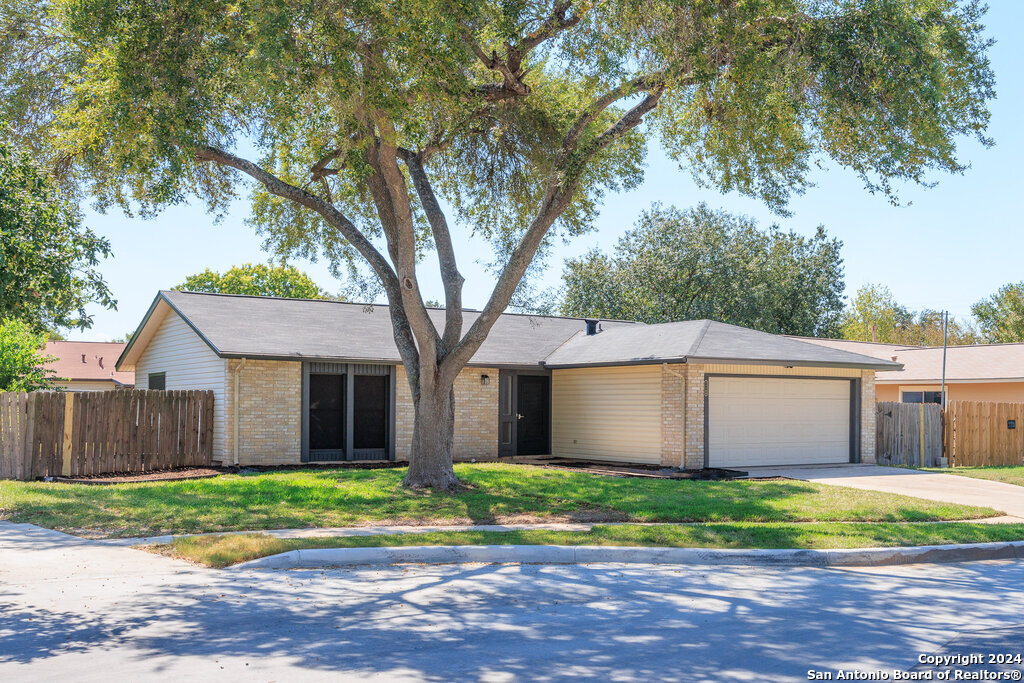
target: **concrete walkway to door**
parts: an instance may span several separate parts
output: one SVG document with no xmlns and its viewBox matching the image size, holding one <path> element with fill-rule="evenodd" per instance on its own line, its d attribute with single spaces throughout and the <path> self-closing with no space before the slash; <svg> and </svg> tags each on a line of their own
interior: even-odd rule
<svg viewBox="0 0 1024 683">
<path fill-rule="evenodd" d="M 1024 487 L 999 482 L 956 475 L 928 472 L 892 467 L 859 464 L 851 465 L 796 466 L 790 467 L 758 467 L 746 468 L 751 478 L 772 477 L 782 477 L 818 483 L 913 496 L 931 500 L 994 508 L 1016 519 L 996 518 L 1000 521 L 1024 522 Z"/>
</svg>

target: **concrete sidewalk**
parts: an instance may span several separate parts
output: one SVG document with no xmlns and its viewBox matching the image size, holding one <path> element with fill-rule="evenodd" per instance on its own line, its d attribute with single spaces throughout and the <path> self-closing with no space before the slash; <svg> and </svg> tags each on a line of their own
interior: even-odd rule
<svg viewBox="0 0 1024 683">
<path fill-rule="evenodd" d="M 782 477 L 819 483 L 912 496 L 932 500 L 998 509 L 1014 519 L 1005 521 L 1024 522 L 1024 487 L 999 482 L 956 475 L 871 465 L 840 465 L 833 466 L 775 467 L 758 467 L 746 468 L 751 477 Z"/>
</svg>

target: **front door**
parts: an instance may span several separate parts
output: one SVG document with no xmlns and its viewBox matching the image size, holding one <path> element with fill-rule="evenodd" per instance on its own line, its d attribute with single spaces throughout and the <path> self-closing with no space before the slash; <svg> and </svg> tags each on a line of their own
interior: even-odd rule
<svg viewBox="0 0 1024 683">
<path fill-rule="evenodd" d="M 547 455 L 550 451 L 550 377 L 544 375 L 524 374 L 511 370 L 499 370 L 498 434 L 499 438 L 499 456 L 532 455 Z"/>
<path fill-rule="evenodd" d="M 519 375 L 517 385 L 517 455 L 549 455 L 550 377 L 541 375 Z"/>
<path fill-rule="evenodd" d="M 499 398 L 498 413 L 499 456 L 504 457 L 517 455 L 516 440 L 516 413 L 516 372 L 507 370 L 499 370 Z"/>
</svg>

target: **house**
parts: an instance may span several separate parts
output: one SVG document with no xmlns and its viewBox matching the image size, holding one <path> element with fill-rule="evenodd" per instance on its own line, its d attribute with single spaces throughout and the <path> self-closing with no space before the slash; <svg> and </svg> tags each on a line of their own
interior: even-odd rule
<svg viewBox="0 0 1024 683">
<path fill-rule="evenodd" d="M 898 369 L 899 363 L 711 321 L 689 321 L 657 325 L 505 313 L 456 381 L 455 456 L 461 459 L 537 454 L 689 467 L 874 461 L 875 372 Z M 387 306 L 324 301 L 163 291 L 158 294 L 116 365 L 120 371 L 134 373 L 137 388 L 206 389 L 214 391 L 214 458 L 224 464 L 275 464 L 405 458 L 410 448 L 413 420 L 411 395 L 395 345 Z M 441 324 L 445 311 L 432 308 L 430 315 Z M 477 312 L 465 311 L 465 325 L 472 324 Z"/>
<path fill-rule="evenodd" d="M 1024 344 L 1017 343 L 955 346 L 946 348 L 946 397 L 949 402 L 958 400 L 1024 403 Z M 903 370 L 880 371 L 876 376 L 876 400 L 883 401 L 941 403 L 943 348 L 937 347 L 903 346 L 887 344 L 841 340 L 798 338 L 812 343 L 895 361 L 903 365 Z"/>
<path fill-rule="evenodd" d="M 123 343 L 65 341 L 51 341 L 46 344 L 44 355 L 57 358 L 43 366 L 57 379 L 54 383 L 56 387 L 66 391 L 103 391 L 121 388 L 131 388 L 134 383 L 134 373 L 115 370 L 116 361 L 126 347 Z"/>
</svg>

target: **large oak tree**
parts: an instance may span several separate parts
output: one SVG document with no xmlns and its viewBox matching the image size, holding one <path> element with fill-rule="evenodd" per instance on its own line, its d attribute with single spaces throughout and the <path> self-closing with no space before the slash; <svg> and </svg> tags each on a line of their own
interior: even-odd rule
<svg viewBox="0 0 1024 683">
<path fill-rule="evenodd" d="M 363 262 L 385 296 L 415 405 L 415 430 L 407 485 L 452 487 L 453 382 L 508 304 L 536 253 L 557 235 L 577 235 L 588 229 L 605 193 L 640 182 L 646 140 L 657 140 L 680 165 L 705 184 L 758 197 L 782 212 L 791 193 L 805 191 L 809 169 L 828 160 L 856 172 L 870 190 L 891 193 L 896 182 L 926 181 L 931 170 L 962 171 L 954 146 L 963 134 L 983 138 L 993 84 L 978 2 L 928 0 L 279 0 L 1 0 L 13 29 L 0 47 L 0 105 L 19 133 L 100 204 L 140 205 L 144 213 L 196 196 L 222 212 L 247 178 L 253 183 L 253 222 L 281 254 L 326 256 L 336 268 Z M 479 316 L 464 330 L 454 226 L 502 246 L 500 273 Z M 424 307 L 417 267 L 421 254 L 435 249 L 444 285 L 445 321 L 436 327 Z"/>
</svg>

